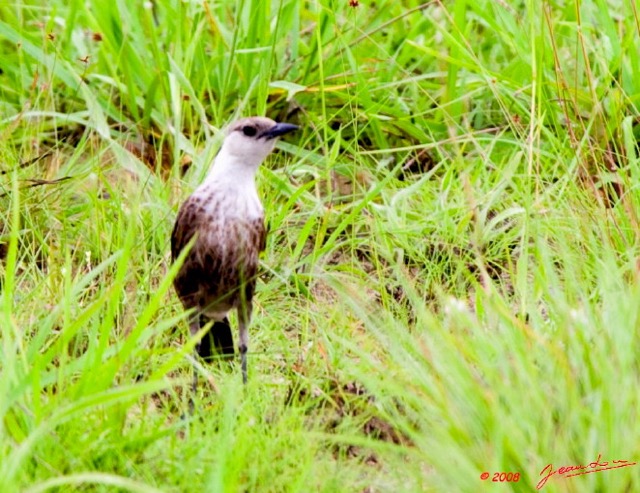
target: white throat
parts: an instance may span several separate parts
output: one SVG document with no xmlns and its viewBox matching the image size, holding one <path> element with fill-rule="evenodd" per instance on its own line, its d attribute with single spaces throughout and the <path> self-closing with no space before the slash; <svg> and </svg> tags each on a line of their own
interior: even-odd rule
<svg viewBox="0 0 640 493">
<path fill-rule="evenodd" d="M 219 185 L 223 184 L 233 188 L 255 188 L 255 177 L 259 166 L 262 162 L 252 162 L 252 160 L 229 153 L 224 144 L 215 158 L 211 169 L 203 184 L 215 184 Z"/>
<path fill-rule="evenodd" d="M 226 201 L 230 204 L 237 214 L 250 218 L 263 217 L 263 208 L 257 193 L 255 178 L 260 162 L 252 162 L 248 159 L 229 153 L 224 144 L 215 159 L 209 173 L 202 184 L 198 187 L 198 191 L 214 191 L 221 192 Z"/>
</svg>

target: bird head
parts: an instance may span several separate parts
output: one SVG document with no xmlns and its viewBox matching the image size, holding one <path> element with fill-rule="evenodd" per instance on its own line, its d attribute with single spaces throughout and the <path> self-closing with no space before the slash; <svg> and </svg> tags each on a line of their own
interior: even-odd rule
<svg viewBox="0 0 640 493">
<path fill-rule="evenodd" d="M 278 123 L 266 117 L 249 117 L 237 121 L 228 128 L 227 134 L 223 144 L 223 150 L 225 154 L 232 156 L 238 160 L 252 166 L 257 167 L 273 150 L 278 137 L 295 130 L 298 129 L 298 126 L 286 123 Z"/>
</svg>

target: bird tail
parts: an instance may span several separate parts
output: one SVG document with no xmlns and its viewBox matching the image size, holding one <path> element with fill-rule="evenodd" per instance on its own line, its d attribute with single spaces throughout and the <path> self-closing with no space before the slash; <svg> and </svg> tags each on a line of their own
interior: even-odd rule
<svg viewBox="0 0 640 493">
<path fill-rule="evenodd" d="M 213 361 L 215 354 L 221 354 L 227 356 L 234 355 L 234 350 L 232 332 L 228 318 L 226 317 L 221 321 L 216 321 L 208 332 L 203 336 L 198 349 L 198 355 L 206 361 Z M 201 316 L 200 323 L 201 328 L 209 321 L 206 317 Z"/>
</svg>

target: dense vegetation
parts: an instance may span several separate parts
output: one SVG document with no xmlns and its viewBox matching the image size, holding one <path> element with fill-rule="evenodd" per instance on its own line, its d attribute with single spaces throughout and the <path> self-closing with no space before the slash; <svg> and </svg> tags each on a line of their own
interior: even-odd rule
<svg viewBox="0 0 640 493">
<path fill-rule="evenodd" d="M 21 1 L 0 3 L 0 475 L 3 491 L 361 491 L 534 491 L 545 466 L 587 465 L 594 460 L 640 460 L 639 344 L 640 316 L 640 111 L 640 19 L 635 2 L 596 0 L 316 1 L 279 0 L 106 2 Z M 258 176 L 271 230 L 256 298 L 248 386 L 243 389 L 237 366 L 195 363 L 202 376 L 194 416 L 185 419 L 195 340 L 188 338 L 185 315 L 171 288 L 169 237 L 177 207 L 206 174 L 228 121 L 255 113 L 302 125 L 303 131 L 286 138 Z M 639 465 L 576 477 L 554 474 L 542 491 L 640 491 Z M 499 472 L 518 473 L 507 483 L 491 482 Z"/>
</svg>

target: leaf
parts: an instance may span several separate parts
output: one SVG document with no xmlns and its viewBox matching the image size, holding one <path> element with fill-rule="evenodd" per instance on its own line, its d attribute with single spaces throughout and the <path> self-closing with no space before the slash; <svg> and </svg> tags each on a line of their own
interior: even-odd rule
<svg viewBox="0 0 640 493">
<path fill-rule="evenodd" d="M 291 100 L 297 93 L 302 92 L 307 90 L 307 86 L 300 85 L 292 82 L 282 80 L 280 81 L 273 81 L 268 85 L 272 88 L 281 89 L 287 91 L 287 100 Z"/>
</svg>

